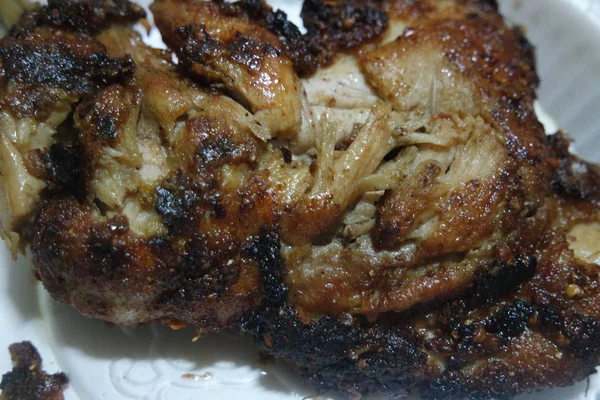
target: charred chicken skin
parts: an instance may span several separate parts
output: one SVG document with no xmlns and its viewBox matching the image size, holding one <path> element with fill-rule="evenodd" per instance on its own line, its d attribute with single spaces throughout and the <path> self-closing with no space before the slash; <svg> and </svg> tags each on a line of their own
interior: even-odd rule
<svg viewBox="0 0 600 400">
<path fill-rule="evenodd" d="M 569 154 L 566 134 L 546 135 L 533 110 L 538 83 L 533 50 L 520 29 L 506 27 L 494 0 L 306 0 L 302 9 L 306 34 L 260 0 L 224 1 L 156 0 L 151 8 L 169 51 L 147 47 L 131 26 L 146 15 L 141 8 L 125 0 L 52 0 L 27 12 L 0 43 L 0 188 L 2 235 L 14 254 L 31 249 L 37 276 L 55 299 L 72 305 L 85 315 L 119 325 L 191 325 L 203 332 L 237 326 L 272 355 L 292 361 L 315 387 L 357 397 L 379 392 L 387 394 L 417 393 L 428 399 L 508 397 L 547 387 L 568 385 L 589 375 L 600 361 L 600 293 L 598 277 L 600 242 L 600 176 L 597 169 Z"/>
</svg>

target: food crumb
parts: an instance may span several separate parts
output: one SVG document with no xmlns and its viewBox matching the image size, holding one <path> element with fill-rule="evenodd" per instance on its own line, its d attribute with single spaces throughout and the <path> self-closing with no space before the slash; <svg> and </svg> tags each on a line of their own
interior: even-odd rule
<svg viewBox="0 0 600 400">
<path fill-rule="evenodd" d="M 0 400 L 21 400 L 25 399 L 46 400 L 64 400 L 64 396 L 63 391 L 68 382 L 68 378 L 63 372 L 49 375 L 42 369 L 42 360 L 36 348 L 28 341 L 24 341 L 19 343 L 15 343 L 9 346 L 13 367 L 12 371 L 8 372 L 3 375 L 0 384 L 1 393 Z"/>
<path fill-rule="evenodd" d="M 582 293 L 583 295 L 583 290 L 577 285 L 573 284 L 569 284 L 566 290 L 566 295 L 568 298 L 572 298 L 580 296 Z"/>
<path fill-rule="evenodd" d="M 204 380 L 208 380 L 212 378 L 212 374 L 208 372 L 201 375 L 199 375 L 191 373 L 186 373 L 182 375 L 182 378 L 185 379 L 197 381 Z"/>
</svg>

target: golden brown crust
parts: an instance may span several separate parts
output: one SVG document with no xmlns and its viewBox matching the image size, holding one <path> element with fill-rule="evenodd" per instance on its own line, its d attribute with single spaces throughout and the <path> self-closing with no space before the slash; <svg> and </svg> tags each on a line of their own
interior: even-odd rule
<svg viewBox="0 0 600 400">
<path fill-rule="evenodd" d="M 293 71 L 293 64 L 285 52 L 285 48 L 278 38 L 266 29 L 261 27 L 241 16 L 233 16 L 223 10 L 223 5 L 212 3 L 183 0 L 175 3 L 160 1 L 154 3 L 153 10 L 157 14 L 156 23 L 166 41 L 174 49 L 184 69 L 214 89 L 220 89 L 236 100 L 254 114 L 257 120 L 271 132 L 265 139 L 278 136 L 289 138 L 297 134 L 301 124 L 301 90 L 300 83 Z"/>
<path fill-rule="evenodd" d="M 225 231 L 221 240 L 214 235 L 209 242 L 201 232 L 188 236 L 183 234 L 168 238 L 159 237 L 148 240 L 137 239 L 129 230 L 127 220 L 122 217 L 106 218 L 70 199 L 60 200 L 56 199 L 41 211 L 34 227 L 35 240 L 32 247 L 36 255 L 38 276 L 57 300 L 75 305 L 84 314 L 118 324 L 134 325 L 157 321 L 170 325 L 191 324 L 213 329 L 229 325 L 241 311 L 256 304 L 258 281 L 257 267 L 240 249 L 246 243 L 234 244 Z M 190 224 L 194 217 L 175 207 L 171 193 L 163 189 L 159 193 L 159 205 L 164 213 L 172 212 L 174 230 L 177 223 Z M 65 266 L 64 259 L 73 260 Z"/>
</svg>

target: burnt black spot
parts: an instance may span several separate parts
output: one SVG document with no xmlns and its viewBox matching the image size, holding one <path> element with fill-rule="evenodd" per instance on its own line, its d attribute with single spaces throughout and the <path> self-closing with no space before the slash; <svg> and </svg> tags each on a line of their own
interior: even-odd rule
<svg viewBox="0 0 600 400">
<path fill-rule="evenodd" d="M 57 87 L 74 94 L 85 94 L 92 93 L 98 86 L 125 80 L 132 76 L 135 70 L 135 65 L 131 58 L 113 59 L 103 52 L 95 52 L 88 55 L 75 54 L 68 44 L 62 43 L 10 43 L 0 47 L 0 57 L 2 61 L 6 79 L 27 85 L 44 86 L 48 85 Z"/>
<path fill-rule="evenodd" d="M 226 210 L 223 204 L 222 205 L 221 196 L 217 193 L 215 193 L 210 195 L 206 196 L 209 203 L 212 207 L 213 209 L 213 213 L 214 217 L 218 219 L 222 219 L 226 217 Z"/>
<path fill-rule="evenodd" d="M 353 48 L 377 36 L 387 27 L 388 21 L 386 13 L 382 10 L 367 2 L 360 6 L 360 2 L 352 1 L 338 3 L 326 2 L 319 0 L 308 0 L 304 2 L 301 14 L 307 31 L 316 32 L 320 35 L 327 35 L 328 39 L 335 41 L 335 45 L 344 49 Z"/>
<path fill-rule="evenodd" d="M 228 14 L 238 16 L 244 16 L 257 23 L 278 37 L 283 44 L 287 53 L 294 62 L 296 71 L 302 72 L 313 67 L 305 59 L 307 50 L 304 38 L 298 27 L 289 21 L 286 14 L 280 10 L 274 11 L 263 0 L 242 0 L 232 4 L 226 3 L 222 4 L 223 11 Z"/>
<path fill-rule="evenodd" d="M 597 358 L 593 355 L 597 354 L 600 349 L 600 321 L 594 317 L 578 315 L 577 314 L 566 320 L 566 326 L 563 332 L 570 341 L 570 348 L 574 351 L 581 357 L 588 357 Z"/>
<path fill-rule="evenodd" d="M 555 308 L 550 306 L 539 306 L 537 309 L 537 314 L 542 329 L 549 332 L 560 332 L 564 337 L 568 339 L 568 347 L 572 350 L 577 353 L 579 357 L 590 357 L 595 358 L 598 351 L 600 351 L 600 321 L 594 317 L 586 316 L 576 313 L 568 313 L 565 315 Z"/>
<path fill-rule="evenodd" d="M 446 358 L 447 368 L 450 370 L 459 370 L 463 368 L 468 365 L 469 361 L 468 357 L 462 354 L 454 354 L 452 355 L 451 355 Z"/>
<path fill-rule="evenodd" d="M 58 142 L 51 145 L 50 149 L 44 156 L 44 163 L 50 178 L 59 187 L 64 188 L 72 193 L 75 193 L 82 188 L 80 184 L 82 176 L 82 170 L 81 172 L 82 162 L 81 157 L 82 153 L 78 144 L 74 143 Z"/>
<path fill-rule="evenodd" d="M 500 261 L 497 262 L 483 273 L 477 276 L 474 285 L 475 299 L 483 304 L 487 304 L 502 295 L 515 290 L 523 283 L 531 279 L 535 274 L 537 263 L 537 259 L 532 256 L 519 255 L 512 263 L 507 263 Z"/>
<path fill-rule="evenodd" d="M 505 341 L 511 338 L 519 336 L 523 333 L 528 326 L 529 319 L 534 312 L 534 308 L 527 303 L 521 300 L 515 300 L 512 305 L 505 307 L 490 319 L 486 324 L 486 331 L 499 335 L 501 339 Z"/>
<path fill-rule="evenodd" d="M 225 250 L 208 247 L 212 240 L 203 235 L 195 234 L 188 238 L 183 247 L 172 243 L 163 238 L 153 244 L 153 251 L 160 252 L 161 256 L 169 267 L 164 273 L 162 291 L 156 302 L 161 306 L 168 305 L 177 311 L 176 318 L 185 318 L 188 312 L 191 316 L 195 312 L 194 308 L 200 305 L 204 306 L 208 300 L 217 300 L 226 293 L 239 276 L 239 263 L 235 262 L 230 263 L 225 261 L 238 254 L 239 246 L 230 246 Z"/>
<path fill-rule="evenodd" d="M 117 138 L 118 132 L 116 125 L 116 120 L 114 116 L 108 115 L 102 115 L 99 119 L 95 129 L 94 134 L 98 140 L 108 140 Z"/>
<path fill-rule="evenodd" d="M 312 74 L 320 67 L 329 64 L 337 52 L 350 50 L 379 36 L 385 29 L 388 23 L 387 14 L 373 2 L 346 1 L 342 2 L 327 2 L 320 0 L 310 0 L 303 2 L 302 17 L 307 30 L 307 34 L 302 34 L 297 26 L 289 21 L 286 14 L 281 11 L 274 11 L 262 0 L 243 0 L 232 4 L 221 3 L 221 8 L 227 14 L 245 17 L 265 28 L 278 37 L 284 46 L 285 52 L 293 61 L 295 71 L 301 76 L 307 76 Z"/>
<path fill-rule="evenodd" d="M 204 167 L 211 164 L 218 164 L 220 162 L 224 162 L 226 157 L 234 157 L 239 155 L 239 146 L 229 138 L 221 136 L 213 140 L 205 141 L 200 144 L 197 152 L 197 156 L 199 161 L 199 166 Z"/>
<path fill-rule="evenodd" d="M 10 35 L 17 35 L 26 33 L 40 26 L 48 26 L 85 32 L 93 32 L 110 24 L 117 23 L 132 23 L 146 16 L 143 8 L 127 0 L 113 0 L 109 1 L 99 0 L 49 0 L 47 5 L 27 12 L 22 17 L 18 24 L 11 29 Z"/>
<path fill-rule="evenodd" d="M 108 276 L 122 272 L 126 269 L 132 258 L 132 256 L 129 252 L 126 247 L 115 244 L 108 238 L 100 236 L 96 236 L 91 238 L 89 246 L 90 252 L 90 261 L 94 267 L 94 271 L 100 275 L 104 275 Z"/>
<path fill-rule="evenodd" d="M 548 329 L 557 330 L 562 329 L 563 325 L 563 320 L 559 313 L 557 309 L 549 306 L 543 306 L 538 308 L 537 313 L 541 325 Z"/>
<path fill-rule="evenodd" d="M 175 197 L 169 190 L 159 187 L 156 191 L 157 195 L 156 208 L 157 212 L 163 217 L 163 219 L 167 225 L 174 225 L 174 221 L 175 222 L 182 218 L 185 211 L 182 204 L 180 200 Z"/>
<path fill-rule="evenodd" d="M 162 187 L 156 189 L 157 198 L 155 208 L 158 213 L 162 218 L 166 226 L 173 231 L 180 231 L 190 224 L 189 217 L 189 211 L 200 199 L 193 190 L 171 191 Z"/>
<path fill-rule="evenodd" d="M 278 50 L 268 44 L 259 44 L 248 39 L 240 35 L 239 35 L 227 45 L 231 53 L 231 58 L 235 61 L 247 67 L 250 72 L 258 73 L 259 72 L 264 61 L 265 57 L 278 57 L 280 54 Z"/>
<path fill-rule="evenodd" d="M 474 324 L 468 324 L 457 324 L 453 330 L 453 334 L 458 342 L 462 345 L 471 345 L 474 341 L 478 325 Z"/>
<path fill-rule="evenodd" d="M 280 51 L 269 44 L 258 43 L 238 33 L 233 39 L 223 43 L 212 38 L 206 31 L 203 25 L 195 24 L 191 24 L 178 28 L 177 33 L 182 41 L 176 52 L 183 70 L 204 82 L 210 85 L 217 85 L 241 103 L 247 103 L 237 89 L 231 87 L 232 83 L 227 73 L 223 74 L 222 68 L 224 64 L 242 67 L 250 74 L 257 74 L 263 67 L 266 59 L 280 57 Z M 250 111 L 252 108 L 245 104 Z"/>
<path fill-rule="evenodd" d="M 251 256 L 259 262 L 261 271 L 263 275 L 263 290 L 266 303 L 278 304 L 284 299 L 287 293 L 288 289 L 283 283 L 284 261 L 281 256 L 281 243 L 278 235 L 274 232 L 270 232 L 264 229 L 258 237 L 245 247 L 245 251 Z"/>
</svg>

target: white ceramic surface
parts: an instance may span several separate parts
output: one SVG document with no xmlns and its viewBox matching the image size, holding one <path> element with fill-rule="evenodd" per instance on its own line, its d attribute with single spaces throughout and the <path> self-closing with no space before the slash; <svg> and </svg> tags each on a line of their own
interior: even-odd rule
<svg viewBox="0 0 600 400">
<path fill-rule="evenodd" d="M 30 340 L 36 345 L 43 357 L 45 369 L 50 372 L 65 371 L 72 380 L 66 394 L 67 400 L 134 399 L 146 400 L 225 399 L 268 400 L 273 399 L 298 400 L 315 394 L 296 375 L 292 367 L 279 363 L 259 363 L 258 352 L 248 340 L 231 333 L 216 334 L 192 344 L 194 332 L 190 330 L 174 332 L 161 327 L 138 329 L 119 329 L 81 316 L 70 307 L 56 304 L 32 277 L 30 262 L 22 258 L 12 261 L 4 245 L 0 243 L 0 307 L 2 326 L 0 330 L 0 373 L 11 369 L 7 346 L 12 342 Z M 558 122 L 560 126 L 567 128 L 576 140 L 575 148 L 588 159 L 600 161 L 600 86 L 600 0 L 502 0 L 502 6 L 510 20 L 527 26 L 529 36 L 538 49 L 539 68 L 542 78 L 541 103 Z M 522 398 L 530 400 L 600 400 L 600 379 L 593 376 L 590 381 L 568 388 L 548 391 Z M 283 7 L 291 15 L 299 15 L 300 1 L 271 1 L 277 7 Z"/>
<path fill-rule="evenodd" d="M 511 22 L 526 26 L 527 36 L 537 49 L 538 72 L 542 82 L 539 93 L 540 102 L 548 113 L 553 116 L 560 127 L 567 130 L 575 140 L 574 147 L 578 154 L 591 161 L 600 163 L 600 93 L 600 0 L 500 0 L 501 9 Z"/>
</svg>

